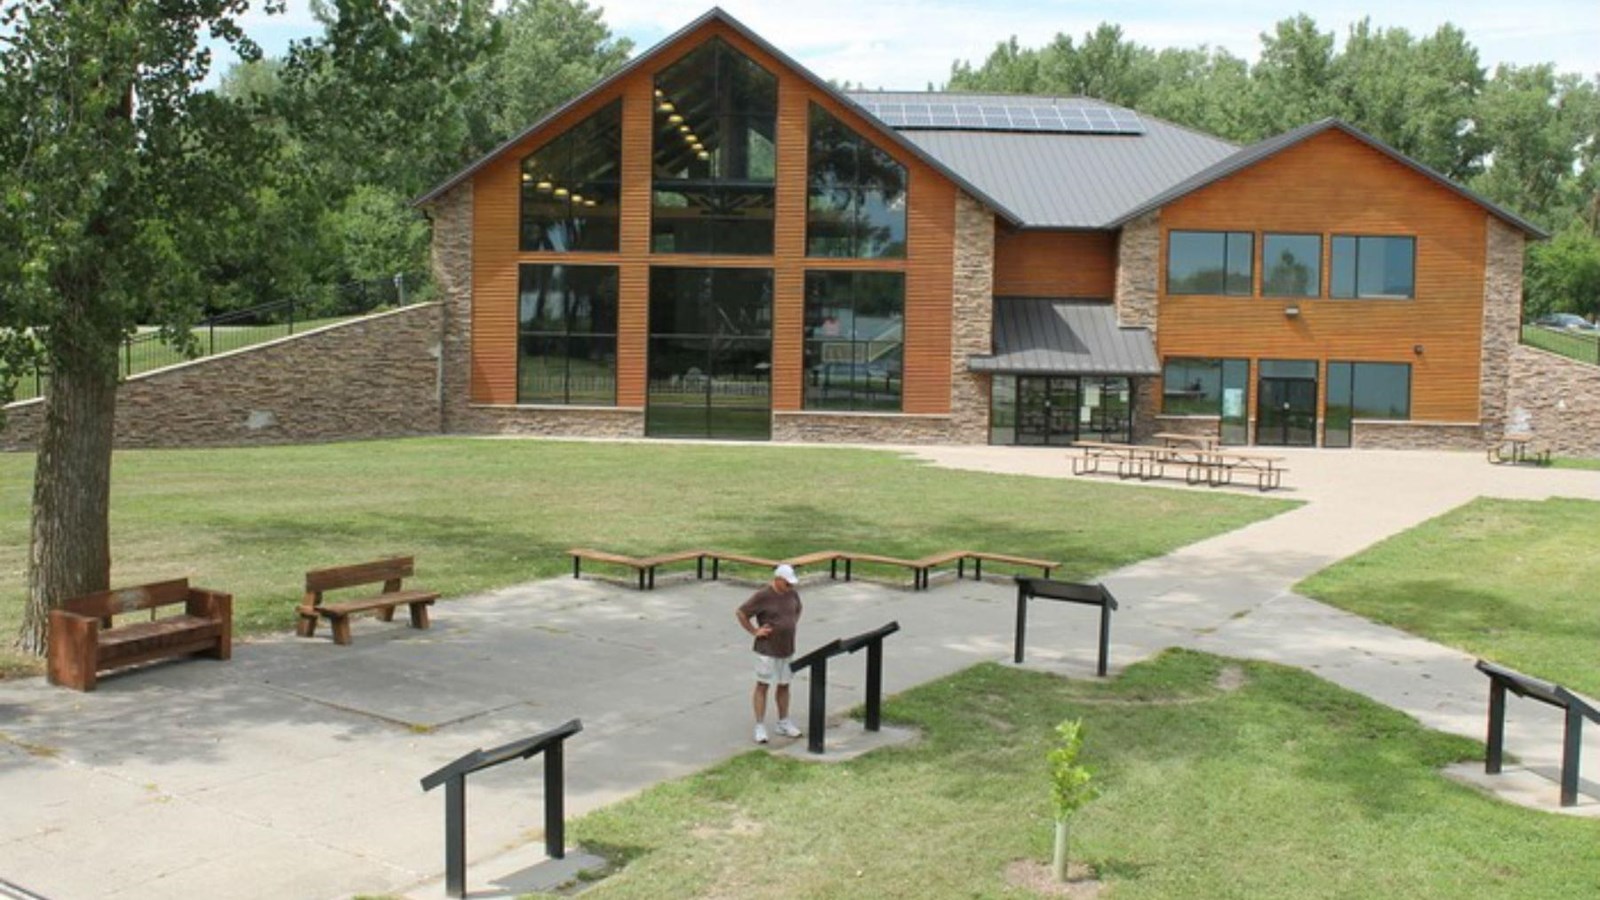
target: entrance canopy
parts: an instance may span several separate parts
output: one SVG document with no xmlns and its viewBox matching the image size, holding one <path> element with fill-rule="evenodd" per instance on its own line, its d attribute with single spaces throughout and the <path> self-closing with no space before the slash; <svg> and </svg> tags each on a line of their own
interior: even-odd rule
<svg viewBox="0 0 1600 900">
<path fill-rule="evenodd" d="M 996 297 L 994 309 L 994 354 L 968 357 L 969 371 L 1027 375 L 1036 374 L 1149 376 L 1161 373 L 1153 338 L 1149 329 L 1124 327 L 1117 322 L 1115 308 L 1111 302 L 1061 299 Z"/>
</svg>

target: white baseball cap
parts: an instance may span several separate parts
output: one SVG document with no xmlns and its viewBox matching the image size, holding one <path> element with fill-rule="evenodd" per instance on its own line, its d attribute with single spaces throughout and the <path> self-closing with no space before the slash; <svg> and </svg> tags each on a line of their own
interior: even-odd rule
<svg viewBox="0 0 1600 900">
<path fill-rule="evenodd" d="M 792 585 L 797 584 L 798 579 L 792 566 L 785 564 L 780 564 L 774 569 L 774 578 L 780 578 Z"/>
</svg>

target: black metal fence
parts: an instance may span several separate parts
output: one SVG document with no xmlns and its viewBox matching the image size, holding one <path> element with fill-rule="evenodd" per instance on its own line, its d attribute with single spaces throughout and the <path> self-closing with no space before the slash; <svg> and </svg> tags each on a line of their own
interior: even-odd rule
<svg viewBox="0 0 1600 900">
<path fill-rule="evenodd" d="M 1522 328 L 1522 343 L 1586 363 L 1600 365 L 1600 331 L 1574 330 L 1527 324 Z"/>
<path fill-rule="evenodd" d="M 380 279 L 350 282 L 334 286 L 319 297 L 286 299 L 239 310 L 227 311 L 203 319 L 189 331 L 193 341 L 187 346 L 174 346 L 163 340 L 157 328 L 143 329 L 125 338 L 119 351 L 119 372 L 125 377 L 270 341 L 380 310 L 423 300 L 431 295 L 431 285 L 426 274 L 411 273 Z M 20 375 L 14 400 L 24 400 L 43 395 L 50 375 L 41 368 Z"/>
</svg>

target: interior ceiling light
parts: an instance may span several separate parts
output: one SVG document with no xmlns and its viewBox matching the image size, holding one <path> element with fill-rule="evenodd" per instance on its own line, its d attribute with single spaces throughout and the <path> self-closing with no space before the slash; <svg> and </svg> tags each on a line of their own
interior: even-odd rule
<svg viewBox="0 0 1600 900">
<path fill-rule="evenodd" d="M 551 190 L 553 186 L 549 180 L 540 180 L 535 186 L 537 190 L 547 192 Z"/>
<path fill-rule="evenodd" d="M 701 150 L 696 154 L 700 160 L 708 160 L 710 155 L 706 150 Z"/>
<path fill-rule="evenodd" d="M 684 120 L 680 114 L 673 113 L 667 117 L 670 124 L 681 124 Z"/>
<path fill-rule="evenodd" d="M 570 195 L 573 202 L 581 203 L 584 199 L 581 194 L 574 193 Z"/>
<path fill-rule="evenodd" d="M 657 87 L 654 91 L 654 96 L 658 98 L 664 97 L 664 91 Z"/>
<path fill-rule="evenodd" d="M 674 112 L 675 108 L 673 103 L 664 99 L 658 106 L 658 111 L 670 113 Z"/>
<path fill-rule="evenodd" d="M 597 205 L 597 201 L 593 199 L 585 199 L 582 204 L 587 207 L 593 207 Z"/>
<path fill-rule="evenodd" d="M 524 182 L 529 182 L 533 180 L 533 177 L 530 173 L 524 172 L 521 175 L 521 180 Z"/>
<path fill-rule="evenodd" d="M 691 131 L 690 127 L 686 124 L 680 124 L 678 127 L 680 132 L 687 133 Z"/>
<path fill-rule="evenodd" d="M 569 195 L 569 190 L 563 187 L 559 187 L 554 189 L 554 195 L 558 197 L 565 197 Z"/>
<path fill-rule="evenodd" d="M 687 143 L 696 143 L 698 140 L 691 130 L 690 132 L 684 132 L 682 136 Z"/>
</svg>

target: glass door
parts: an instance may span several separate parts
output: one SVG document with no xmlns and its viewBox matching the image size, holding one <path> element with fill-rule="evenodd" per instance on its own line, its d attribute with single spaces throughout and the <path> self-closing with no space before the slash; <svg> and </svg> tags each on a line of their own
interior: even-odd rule
<svg viewBox="0 0 1600 900">
<path fill-rule="evenodd" d="M 1078 409 L 1077 379 L 1069 377 L 1017 377 L 1017 397 L 1015 411 L 1015 440 L 1018 445 L 1068 445 L 1077 439 L 1076 420 Z"/>
<path fill-rule="evenodd" d="M 770 438 L 771 304 L 771 271 L 762 270 L 659 268 L 652 270 L 651 281 L 646 430 L 647 436 L 758 440 Z"/>
<path fill-rule="evenodd" d="M 1256 444 L 1269 446 L 1315 446 L 1317 426 L 1317 363 L 1313 361 L 1264 361 L 1260 365 L 1261 376 L 1258 383 Z"/>
<path fill-rule="evenodd" d="M 1115 443 L 1130 443 L 1132 436 L 1132 392 L 1130 379 L 1123 377 L 1086 377 L 1081 380 L 1082 400 L 1079 411 L 1079 429 L 1082 439 Z"/>
</svg>

